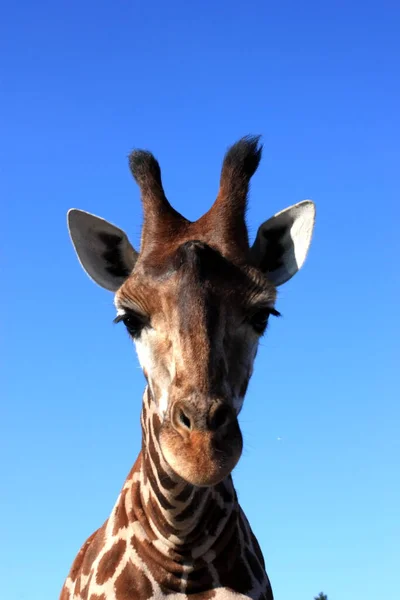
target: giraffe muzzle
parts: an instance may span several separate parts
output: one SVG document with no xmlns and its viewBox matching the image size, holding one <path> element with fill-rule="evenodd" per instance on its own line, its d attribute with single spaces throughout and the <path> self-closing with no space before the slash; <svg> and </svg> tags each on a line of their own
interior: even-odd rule
<svg viewBox="0 0 400 600">
<path fill-rule="evenodd" d="M 184 400 L 174 401 L 168 418 L 161 427 L 160 438 L 161 448 L 165 458 L 173 470 L 184 479 L 190 483 L 200 486 L 206 486 L 215 485 L 228 476 L 239 460 L 242 449 L 242 438 L 236 415 L 232 407 L 228 404 L 220 400 L 209 401 L 196 399 L 196 401 Z"/>
</svg>

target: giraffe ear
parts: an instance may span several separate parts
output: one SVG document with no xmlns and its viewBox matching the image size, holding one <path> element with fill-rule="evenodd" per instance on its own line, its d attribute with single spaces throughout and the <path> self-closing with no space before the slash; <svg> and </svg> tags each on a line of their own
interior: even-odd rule
<svg viewBox="0 0 400 600">
<path fill-rule="evenodd" d="M 69 209 L 67 217 L 69 233 L 80 263 L 90 278 L 102 287 L 111 291 L 116 291 L 131 273 L 137 260 L 138 254 L 133 248 L 124 232 L 109 222 L 87 212 L 76 209 Z"/>
<path fill-rule="evenodd" d="M 270 281 L 276 286 L 281 285 L 290 279 L 302 266 L 305 260 L 310 246 L 315 220 L 315 204 L 309 200 L 305 200 L 280 212 L 265 222 L 259 227 L 255 241 L 251 249 L 252 262 L 265 273 Z"/>
</svg>

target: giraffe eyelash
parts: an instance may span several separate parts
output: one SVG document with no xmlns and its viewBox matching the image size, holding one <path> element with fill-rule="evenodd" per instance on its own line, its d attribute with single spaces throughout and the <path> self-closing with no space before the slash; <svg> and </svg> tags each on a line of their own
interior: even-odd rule
<svg viewBox="0 0 400 600">
<path fill-rule="evenodd" d="M 252 312 L 246 320 L 253 328 L 256 333 L 261 336 L 264 334 L 267 328 L 269 317 L 272 315 L 278 317 L 282 315 L 273 307 L 266 307 L 262 307 L 254 308 Z"/>
<path fill-rule="evenodd" d="M 262 306 L 253 306 L 253 307 L 250 312 L 250 317 L 254 315 L 259 313 L 263 313 L 269 316 L 271 315 L 277 317 L 281 317 L 282 315 L 280 312 L 273 307 L 269 306 L 264 306 L 260 305 Z"/>
<path fill-rule="evenodd" d="M 141 314 L 135 312 L 131 310 L 123 309 L 124 310 L 113 319 L 113 323 L 115 324 L 123 322 L 129 334 L 134 339 L 140 336 L 141 333 L 145 327 L 149 326 L 150 323 L 148 318 Z"/>
</svg>

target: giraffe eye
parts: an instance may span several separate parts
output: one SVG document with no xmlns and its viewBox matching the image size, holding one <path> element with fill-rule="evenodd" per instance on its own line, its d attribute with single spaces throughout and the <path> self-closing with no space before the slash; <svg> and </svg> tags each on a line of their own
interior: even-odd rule
<svg viewBox="0 0 400 600">
<path fill-rule="evenodd" d="M 270 315 L 280 316 L 280 313 L 272 307 L 265 307 L 254 312 L 249 319 L 249 321 L 255 331 L 260 335 L 264 333 L 267 327 Z"/>
<path fill-rule="evenodd" d="M 149 325 L 149 319 L 143 315 L 130 310 L 129 311 L 125 309 L 125 312 L 114 319 L 114 323 L 123 322 L 129 334 L 134 338 L 139 337 L 142 331 L 145 327 Z"/>
</svg>

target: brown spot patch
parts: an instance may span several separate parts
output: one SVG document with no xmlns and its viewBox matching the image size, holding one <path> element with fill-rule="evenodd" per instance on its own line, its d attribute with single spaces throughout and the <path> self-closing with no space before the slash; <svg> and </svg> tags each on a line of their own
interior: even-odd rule
<svg viewBox="0 0 400 600">
<path fill-rule="evenodd" d="M 125 552 L 126 548 L 126 541 L 122 539 L 119 539 L 110 550 L 106 552 L 99 562 L 97 571 L 96 580 L 97 584 L 101 585 L 103 584 L 114 575 L 115 571 L 121 560 Z"/>
<path fill-rule="evenodd" d="M 201 592 L 206 594 L 210 591 L 213 586 L 213 578 L 209 570 L 208 564 L 199 569 L 192 571 L 188 576 L 186 587 L 186 592 L 192 599 L 192 595 Z"/>
<path fill-rule="evenodd" d="M 153 591 L 151 583 L 147 576 L 137 567 L 132 562 L 128 562 L 121 573 L 116 580 L 114 586 L 116 597 L 120 600 L 130 600 L 140 598 L 140 600 L 147 600 L 151 598 L 153 594 Z"/>
<path fill-rule="evenodd" d="M 181 491 L 175 498 L 176 501 L 181 502 L 185 502 L 188 500 L 194 489 L 192 485 L 190 484 L 186 484 Z"/>
<path fill-rule="evenodd" d="M 133 477 L 134 473 L 138 471 L 140 467 L 140 453 L 137 459 L 131 469 L 127 477 L 125 482 L 126 482 L 130 481 Z"/>
<path fill-rule="evenodd" d="M 160 489 L 157 481 L 154 475 L 152 470 L 151 465 L 144 464 L 144 470 L 151 485 L 152 490 L 154 494 L 157 498 L 160 504 L 164 510 L 170 510 L 174 508 L 174 507 L 165 497 L 163 493 Z M 161 474 L 160 481 L 161 481 L 162 476 L 164 473 Z"/>
<path fill-rule="evenodd" d="M 106 596 L 103 594 L 99 595 L 95 594 L 92 594 L 89 599 L 90 600 L 106 600 Z"/>
<path fill-rule="evenodd" d="M 88 550 L 91 544 L 97 533 L 97 530 L 87 539 L 79 551 L 75 559 L 71 568 L 69 576 L 74 583 L 77 578 L 81 568 L 83 561 Z"/>
<path fill-rule="evenodd" d="M 163 513 L 160 509 L 156 501 L 150 496 L 148 501 L 144 508 L 146 516 L 149 522 L 152 522 L 156 527 L 164 536 L 168 536 L 172 534 L 178 534 L 175 528 L 167 522 Z"/>
<path fill-rule="evenodd" d="M 79 596 L 81 591 L 80 587 L 81 585 L 81 576 L 80 573 L 76 580 L 74 588 L 74 596 Z"/>
<path fill-rule="evenodd" d="M 251 538 L 255 552 L 256 555 L 259 560 L 260 563 L 264 569 L 265 571 L 265 563 L 263 555 L 259 544 L 257 539 L 251 530 L 250 531 Z"/>
<path fill-rule="evenodd" d="M 140 494 L 140 485 L 137 483 L 133 483 L 131 491 L 131 498 L 132 508 L 129 515 L 131 521 L 139 521 L 143 528 L 145 532 L 147 537 L 151 540 L 155 540 L 156 536 L 149 523 L 146 512 L 142 504 L 142 500 Z"/>
<path fill-rule="evenodd" d="M 237 560 L 229 571 L 226 570 L 221 572 L 219 578 L 219 582 L 222 587 L 230 588 L 238 593 L 245 594 L 249 592 L 253 586 L 253 581 L 248 569 L 242 560 Z"/>
<path fill-rule="evenodd" d="M 219 526 L 223 520 L 227 515 L 227 509 L 218 507 L 220 506 L 214 505 L 212 512 L 212 517 L 208 524 L 208 531 L 210 536 L 216 535 Z"/>
<path fill-rule="evenodd" d="M 150 435 L 147 440 L 148 452 L 152 460 L 159 478 L 161 484 L 163 488 L 167 490 L 171 490 L 176 487 L 176 482 L 172 480 L 170 476 L 166 472 L 162 466 L 160 461 L 159 454 L 160 450 L 157 451 L 153 438 L 154 437 Z M 151 465 L 149 464 L 144 466 L 146 471 L 151 470 Z M 153 423 L 155 418 L 159 420 L 157 416 L 153 414 Z"/>
<path fill-rule="evenodd" d="M 70 600 L 70 593 L 68 589 L 64 586 L 61 592 L 60 599 L 58 600 Z"/>
<path fill-rule="evenodd" d="M 265 576 L 264 571 L 263 571 L 257 558 L 254 554 L 250 552 L 248 548 L 246 548 L 245 555 L 252 572 L 260 583 L 264 582 Z"/>
<path fill-rule="evenodd" d="M 96 559 L 103 546 L 104 540 L 104 532 L 107 521 L 102 527 L 93 534 L 89 540 L 91 540 L 84 557 L 82 564 L 82 575 L 89 575 L 92 568 L 93 563 Z"/>
<path fill-rule="evenodd" d="M 250 540 L 249 537 L 249 533 L 246 524 L 244 516 L 242 512 L 239 519 L 240 528 L 242 533 L 243 539 L 246 544 L 248 544 Z"/>
<path fill-rule="evenodd" d="M 217 557 L 224 557 L 229 553 L 231 548 L 235 546 L 238 542 L 237 540 L 238 536 L 237 511 L 233 510 L 225 525 L 223 530 L 214 543 L 212 548 L 216 554 L 218 562 L 219 558 Z M 227 567 L 225 564 L 223 568 Z"/>
<path fill-rule="evenodd" d="M 239 393 L 239 397 L 244 398 L 244 397 L 246 394 L 248 386 L 249 381 L 247 380 L 242 383 Z"/>
<path fill-rule="evenodd" d="M 124 489 L 121 493 L 119 502 L 115 510 L 114 516 L 114 520 L 113 535 L 115 536 L 120 529 L 127 527 L 129 520 L 127 515 L 125 502 L 126 496 L 128 490 Z"/>
<path fill-rule="evenodd" d="M 80 593 L 81 599 L 82 600 L 87 600 L 89 592 L 91 580 L 93 574 L 91 573 L 87 580 L 86 585 L 82 589 Z"/>
<path fill-rule="evenodd" d="M 152 420 L 153 429 L 156 436 L 157 436 L 158 433 L 161 425 L 161 420 L 158 414 L 157 413 L 153 413 Z"/>
<path fill-rule="evenodd" d="M 200 492 L 195 492 L 191 501 L 180 513 L 176 513 L 175 516 L 176 521 L 182 522 L 192 517 L 197 510 L 204 495 Z"/>
<path fill-rule="evenodd" d="M 242 553 L 242 549 L 239 542 L 238 536 L 236 530 L 236 535 L 233 535 L 229 543 L 226 547 L 224 552 L 218 556 L 214 564 L 215 568 L 219 575 L 219 582 L 220 586 L 229 588 L 238 593 L 247 594 L 253 586 L 253 577 L 246 565 Z"/>
<path fill-rule="evenodd" d="M 269 581 L 268 582 L 268 586 L 266 590 L 259 596 L 258 600 L 274 600 L 273 592 L 272 591 Z"/>
<path fill-rule="evenodd" d="M 224 481 L 217 485 L 215 489 L 220 495 L 220 496 L 224 503 L 228 504 L 232 504 L 232 503 L 235 499 L 235 492 L 229 488 L 228 487 L 228 483 Z"/>
</svg>

